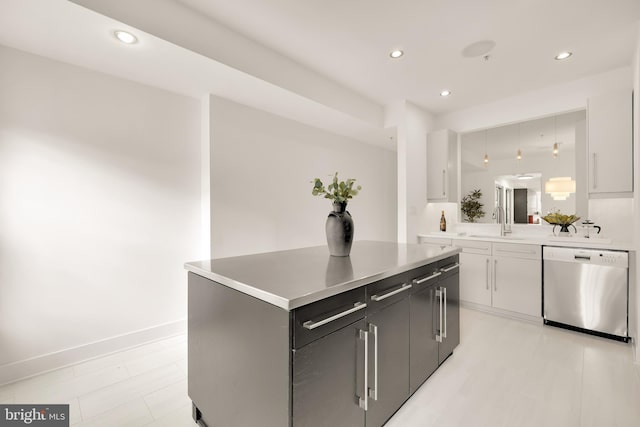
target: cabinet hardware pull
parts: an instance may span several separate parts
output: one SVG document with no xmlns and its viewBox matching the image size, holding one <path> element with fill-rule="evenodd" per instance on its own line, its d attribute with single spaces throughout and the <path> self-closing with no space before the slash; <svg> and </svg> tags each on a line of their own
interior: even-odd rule
<svg viewBox="0 0 640 427">
<path fill-rule="evenodd" d="M 442 287 L 442 289 L 444 293 L 444 329 L 443 338 L 447 338 L 447 305 L 448 301 L 447 300 L 447 289 L 446 287 Z"/>
<path fill-rule="evenodd" d="M 486 267 L 485 271 L 486 281 L 486 290 L 489 290 L 489 262 L 490 262 L 488 258 L 486 260 Z"/>
<path fill-rule="evenodd" d="M 443 273 L 439 272 L 435 272 L 435 273 L 427 277 L 425 277 L 421 279 L 416 279 L 412 282 L 417 285 L 418 285 L 435 278 L 441 275 Z"/>
<path fill-rule="evenodd" d="M 442 181 L 442 195 L 445 196 L 446 196 L 446 170 L 443 169 L 442 172 L 443 176 Z"/>
<path fill-rule="evenodd" d="M 442 342 L 442 331 L 443 317 L 442 319 L 443 311 L 442 304 L 443 302 L 442 297 L 442 293 L 440 289 L 437 289 L 435 292 L 436 297 L 438 298 L 439 306 L 439 318 L 438 333 L 436 336 L 436 341 L 438 342 Z"/>
<path fill-rule="evenodd" d="M 363 330 L 359 330 L 359 338 L 364 341 L 364 392 L 363 397 L 359 397 L 359 407 L 366 411 L 368 410 L 368 332 Z"/>
<path fill-rule="evenodd" d="M 446 273 L 459 267 L 459 263 L 455 263 L 455 264 L 449 267 L 443 268 L 442 267 L 441 271 Z"/>
<path fill-rule="evenodd" d="M 595 153 L 593 153 L 593 188 L 596 189 L 597 187 L 597 154 Z"/>
<path fill-rule="evenodd" d="M 402 287 L 395 290 L 382 295 L 375 295 L 371 296 L 371 299 L 376 302 L 381 301 L 388 298 L 401 292 L 403 292 L 411 288 L 412 286 L 411 284 L 405 283 Z"/>
<path fill-rule="evenodd" d="M 344 311 L 332 316 L 317 322 L 314 322 L 310 320 L 303 323 L 303 327 L 307 329 L 312 330 L 318 327 L 326 324 L 343 317 L 367 307 L 367 304 L 362 302 L 355 302 L 353 308 Z"/>
<path fill-rule="evenodd" d="M 378 356 L 378 341 L 379 343 L 378 327 L 370 322 L 369 327 L 369 331 L 373 336 L 375 341 L 374 342 L 374 387 L 370 392 L 369 397 L 373 398 L 373 400 L 378 401 L 378 373 L 379 369 Z"/>
<path fill-rule="evenodd" d="M 494 261 L 493 282 L 494 282 L 494 291 L 498 292 L 497 291 L 497 279 L 496 281 L 497 275 L 497 264 L 498 260 L 496 258 Z"/>
</svg>

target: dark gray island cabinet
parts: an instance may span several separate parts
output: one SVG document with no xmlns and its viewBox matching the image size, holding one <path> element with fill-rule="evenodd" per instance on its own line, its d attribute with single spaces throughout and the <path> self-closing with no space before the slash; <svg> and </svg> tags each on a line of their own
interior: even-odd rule
<svg viewBox="0 0 640 427">
<path fill-rule="evenodd" d="M 194 420 L 204 426 L 288 426 L 375 427 L 383 425 L 454 350 L 459 341 L 459 319 L 458 250 L 454 248 L 435 248 L 418 245 L 377 242 L 355 242 L 350 257 L 330 257 L 326 246 L 188 263 L 188 391 L 193 403 Z"/>
</svg>

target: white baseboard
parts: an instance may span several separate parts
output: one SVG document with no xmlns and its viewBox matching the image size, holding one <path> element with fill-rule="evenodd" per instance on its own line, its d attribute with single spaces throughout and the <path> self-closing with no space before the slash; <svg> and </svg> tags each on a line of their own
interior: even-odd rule
<svg viewBox="0 0 640 427">
<path fill-rule="evenodd" d="M 464 301 L 460 301 L 460 306 L 491 314 L 518 320 L 521 320 L 538 324 L 543 324 L 543 317 L 537 317 L 492 307 L 487 306 L 480 304 Z"/>
<path fill-rule="evenodd" d="M 14 362 L 0 366 L 0 385 L 7 384 L 43 373 L 72 365 L 123 350 L 176 335 L 186 333 L 187 329 L 187 322 L 185 318 L 180 320 L 166 323 L 81 345 Z"/>
</svg>

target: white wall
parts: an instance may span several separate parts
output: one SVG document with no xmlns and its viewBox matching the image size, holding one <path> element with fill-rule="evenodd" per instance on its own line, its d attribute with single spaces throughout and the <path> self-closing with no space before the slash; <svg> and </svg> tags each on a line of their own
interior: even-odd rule
<svg viewBox="0 0 640 427">
<path fill-rule="evenodd" d="M 635 277 L 631 275 L 631 280 L 636 282 L 632 284 L 631 301 L 631 323 L 635 317 L 635 328 L 631 325 L 635 339 L 635 357 L 636 363 L 640 364 L 640 322 L 640 272 L 638 267 L 640 267 L 640 24 L 638 24 L 637 31 L 637 39 L 635 52 L 633 60 L 634 115 L 633 119 L 634 135 L 634 192 L 633 211 L 634 237 L 636 253 L 635 254 Z M 636 303 L 633 304 L 634 299 Z"/>
<path fill-rule="evenodd" d="M 186 277 L 182 263 L 198 257 L 200 224 L 199 101 L 10 49 L 0 47 L 0 280 L 0 384 L 14 379 L 183 330 L 186 313 Z"/>
<path fill-rule="evenodd" d="M 407 243 L 417 243 L 417 236 L 421 228 L 427 201 L 426 197 L 427 179 L 426 137 L 428 132 L 433 129 L 433 116 L 405 99 L 388 104 L 385 109 L 385 127 L 395 126 L 397 130 L 397 186 L 398 190 L 397 207 L 398 222 L 397 241 Z"/>
<path fill-rule="evenodd" d="M 362 187 L 361 193 L 350 201 L 347 208 L 353 217 L 355 225 L 355 240 L 375 240 L 396 241 L 396 156 L 395 152 L 352 140 L 217 97 L 210 97 L 211 164 L 211 190 L 212 254 L 214 258 L 316 245 L 326 245 L 325 222 L 332 205 L 329 200 L 311 195 L 312 181 L 316 176 L 327 184 L 334 172 L 339 172 L 340 179 L 355 178 Z"/>
</svg>

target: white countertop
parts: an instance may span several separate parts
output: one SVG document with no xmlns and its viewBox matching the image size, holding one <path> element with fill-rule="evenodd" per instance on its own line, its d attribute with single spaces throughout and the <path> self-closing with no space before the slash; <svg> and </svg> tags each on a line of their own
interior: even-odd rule
<svg viewBox="0 0 640 427">
<path fill-rule="evenodd" d="M 419 267 L 444 259 L 460 252 L 459 248 L 371 241 L 355 241 L 349 257 L 331 257 L 326 246 L 321 246 L 218 259 L 190 262 L 185 264 L 185 268 L 189 271 L 284 309 L 289 310 Z"/>
<path fill-rule="evenodd" d="M 448 232 L 433 232 L 431 233 L 418 234 L 418 237 L 431 238 L 442 238 L 456 240 L 472 240 L 505 243 L 532 244 L 538 245 L 570 247 L 594 249 L 623 250 L 627 251 L 636 250 L 636 248 L 632 243 L 626 242 L 619 242 L 601 238 L 565 237 L 534 235 L 510 234 L 506 236 Z"/>
</svg>

